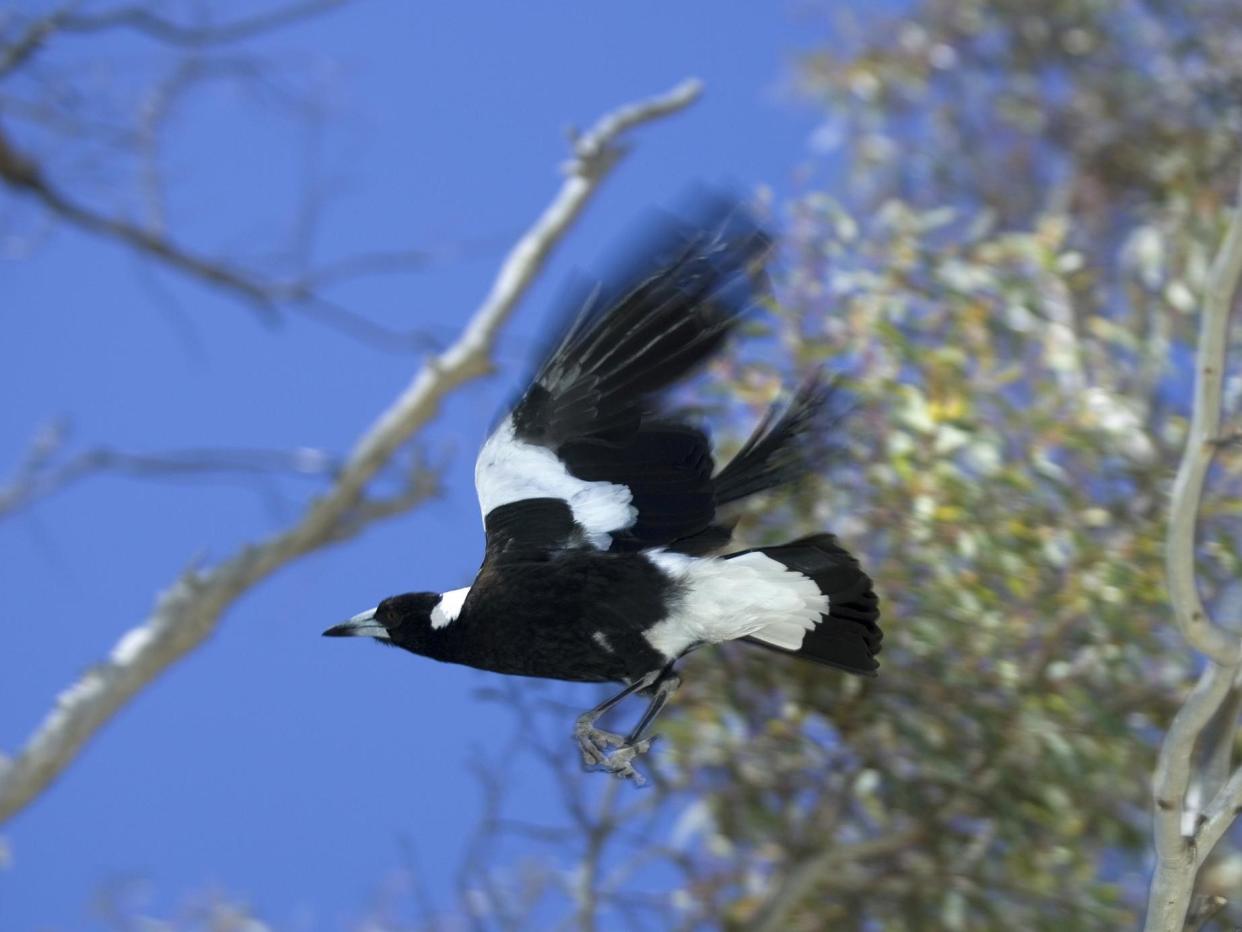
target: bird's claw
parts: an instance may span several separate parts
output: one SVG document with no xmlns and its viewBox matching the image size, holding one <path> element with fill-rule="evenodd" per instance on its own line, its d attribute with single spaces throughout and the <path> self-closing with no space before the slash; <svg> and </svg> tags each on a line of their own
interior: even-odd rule
<svg viewBox="0 0 1242 932">
<path fill-rule="evenodd" d="M 604 761 L 597 765 L 599 769 L 621 779 L 632 779 L 636 787 L 646 785 L 647 780 L 633 765 L 634 758 L 649 751 L 656 736 L 652 736 L 632 744 L 623 745 L 610 754 Z"/>
<path fill-rule="evenodd" d="M 623 747 L 626 741 L 621 735 L 596 728 L 588 722 L 579 722 L 575 729 L 575 738 L 582 754 L 584 766 L 589 768 L 602 763 L 608 756 L 607 747 Z"/>
<path fill-rule="evenodd" d="M 653 736 L 631 743 L 618 734 L 601 730 L 584 723 L 575 729 L 575 736 L 582 754 L 585 769 L 605 772 L 619 778 L 633 780 L 636 786 L 645 785 L 646 780 L 633 765 L 634 758 L 648 752 L 657 736 Z M 615 747 L 614 751 L 608 752 L 608 747 Z"/>
<path fill-rule="evenodd" d="M 626 740 L 614 732 L 607 732 L 600 728 L 596 728 L 591 722 L 583 720 L 574 726 L 574 737 L 582 754 L 582 762 L 588 767 L 601 761 L 608 755 L 604 748 L 611 747 L 621 747 Z"/>
</svg>

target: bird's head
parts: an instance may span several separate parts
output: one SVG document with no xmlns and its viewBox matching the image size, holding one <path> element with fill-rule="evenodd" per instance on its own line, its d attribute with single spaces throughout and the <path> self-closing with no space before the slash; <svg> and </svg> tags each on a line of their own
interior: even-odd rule
<svg viewBox="0 0 1242 932">
<path fill-rule="evenodd" d="M 437 627 L 434 615 L 443 597 L 439 593 L 421 592 L 404 594 L 386 598 L 373 608 L 355 615 L 347 621 L 327 629 L 323 634 L 330 637 L 367 636 L 383 643 L 404 648 L 422 654 Z"/>
</svg>

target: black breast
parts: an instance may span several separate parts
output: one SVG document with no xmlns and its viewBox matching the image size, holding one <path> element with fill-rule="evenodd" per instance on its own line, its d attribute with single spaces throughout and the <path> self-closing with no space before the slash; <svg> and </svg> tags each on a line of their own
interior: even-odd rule
<svg viewBox="0 0 1242 932">
<path fill-rule="evenodd" d="M 488 558 L 475 581 L 460 617 L 445 628 L 439 658 L 501 673 L 578 681 L 630 681 L 662 666 L 667 661 L 642 635 L 667 615 L 669 603 L 677 597 L 674 584 L 641 554 L 603 553 L 586 548 L 503 559 Z"/>
</svg>

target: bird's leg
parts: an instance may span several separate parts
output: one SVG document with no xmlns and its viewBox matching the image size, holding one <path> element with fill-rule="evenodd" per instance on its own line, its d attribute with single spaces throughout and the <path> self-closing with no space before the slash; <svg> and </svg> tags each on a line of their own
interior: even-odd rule
<svg viewBox="0 0 1242 932">
<path fill-rule="evenodd" d="M 641 786 L 647 781 L 633 766 L 633 758 L 648 751 L 657 736 L 644 737 L 648 728 L 680 685 L 681 679 L 667 667 L 656 680 L 654 693 L 638 723 L 617 749 L 602 762 L 600 766 L 615 776 L 633 779 L 636 785 Z"/>
<path fill-rule="evenodd" d="M 671 665 L 663 670 L 647 675 L 620 693 L 578 719 L 575 734 L 583 754 L 584 764 L 589 767 L 599 767 L 619 777 L 634 779 L 636 785 L 644 785 L 645 779 L 634 768 L 632 762 L 635 757 L 649 750 L 654 739 L 644 737 L 647 730 L 680 684 L 680 677 L 673 673 Z M 595 729 L 593 723 L 603 713 L 634 692 L 653 685 L 655 689 L 646 709 L 637 724 L 624 739 L 615 734 Z M 617 745 L 617 749 L 609 755 L 602 749 L 609 745 Z"/>
<path fill-rule="evenodd" d="M 624 690 L 601 703 L 591 710 L 579 716 L 575 723 L 574 736 L 582 753 L 584 765 L 588 767 L 603 763 L 607 756 L 603 748 L 609 746 L 622 746 L 627 740 L 614 733 L 597 729 L 594 724 L 597 719 L 632 694 L 650 686 L 660 674 L 654 671 L 627 686 Z"/>
<path fill-rule="evenodd" d="M 681 685 L 681 677 L 673 672 L 670 667 L 665 669 L 655 683 L 655 691 L 645 711 L 637 724 L 624 741 L 624 745 L 634 745 L 640 741 L 653 721 L 658 716 L 669 699 Z"/>
</svg>

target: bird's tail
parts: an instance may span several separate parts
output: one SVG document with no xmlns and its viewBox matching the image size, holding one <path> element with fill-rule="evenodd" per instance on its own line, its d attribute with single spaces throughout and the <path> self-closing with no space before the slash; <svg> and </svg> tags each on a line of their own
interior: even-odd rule
<svg viewBox="0 0 1242 932">
<path fill-rule="evenodd" d="M 881 648 L 882 632 L 877 622 L 879 618 L 878 601 L 870 579 L 853 556 L 841 547 L 833 535 L 824 533 L 806 537 L 783 545 L 758 548 L 729 555 L 726 560 L 756 551 L 811 581 L 828 600 L 828 609 L 809 629 L 799 620 L 782 621 L 771 624 L 743 639 L 759 646 L 805 658 L 852 673 L 874 675 L 879 666 L 875 658 Z"/>
<path fill-rule="evenodd" d="M 725 505 L 756 493 L 793 481 L 810 472 L 820 470 L 841 451 L 832 441 L 833 429 L 847 413 L 848 403 L 840 383 L 819 371 L 806 378 L 784 405 L 775 405 L 766 413 L 741 449 L 713 479 L 716 505 Z"/>
</svg>

